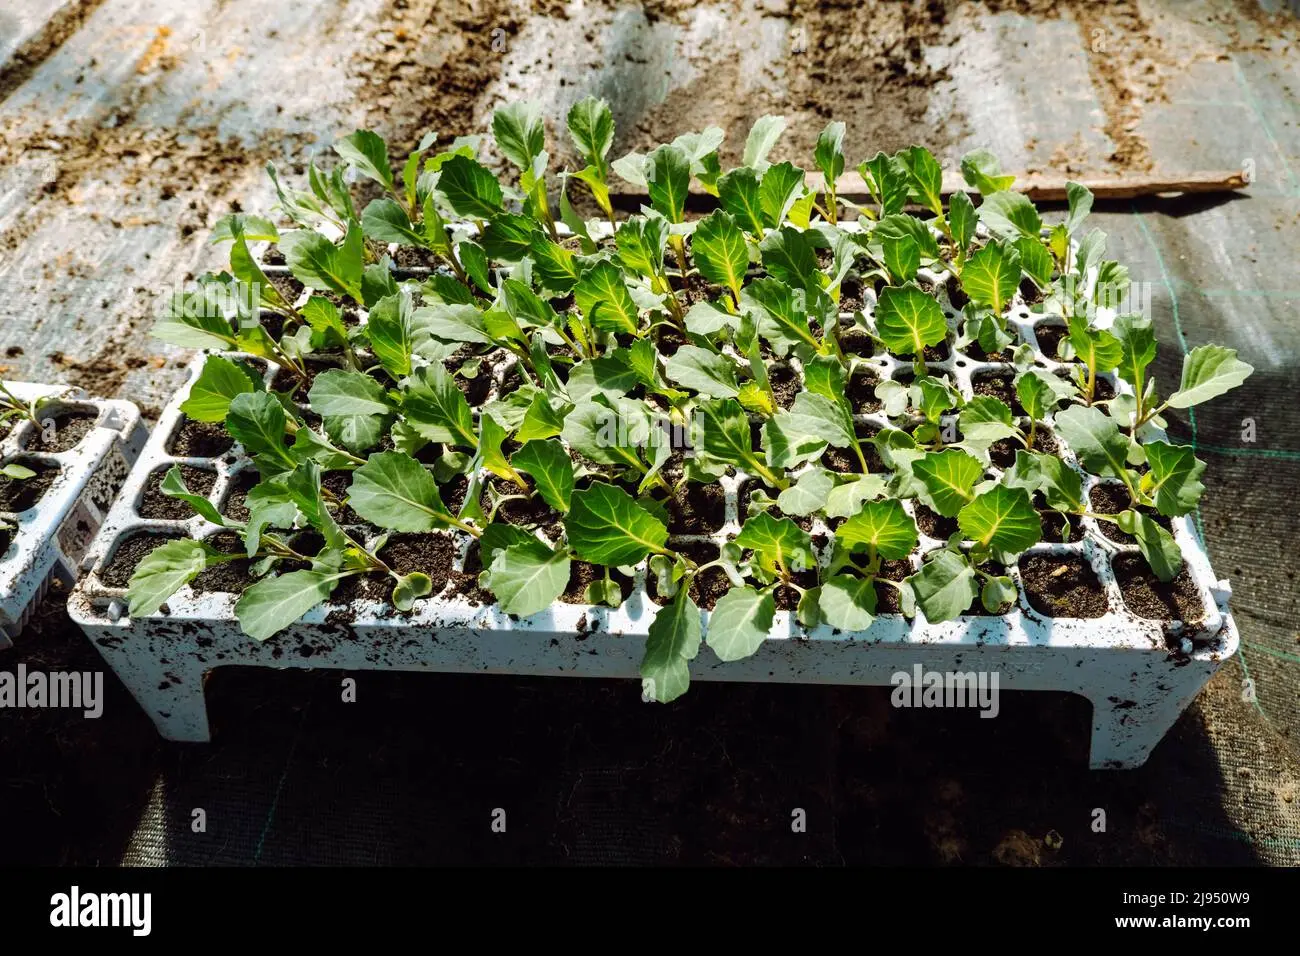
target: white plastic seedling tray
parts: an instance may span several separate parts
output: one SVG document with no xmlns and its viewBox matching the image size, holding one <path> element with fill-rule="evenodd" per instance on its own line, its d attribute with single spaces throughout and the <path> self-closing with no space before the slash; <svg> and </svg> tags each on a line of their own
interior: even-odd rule
<svg viewBox="0 0 1300 956">
<path fill-rule="evenodd" d="M 185 421 L 179 407 L 188 386 L 169 404 L 94 546 L 88 574 L 70 599 L 70 612 L 168 740 L 210 740 L 203 688 L 207 673 L 227 665 L 638 678 L 648 628 L 659 608 L 647 591 L 645 566 L 636 573 L 629 598 L 619 609 L 561 603 L 526 619 L 514 619 L 494 606 L 475 605 L 448 585 L 404 615 L 375 600 L 323 604 L 264 644 L 243 635 L 233 614 L 236 595 L 181 589 L 158 615 L 134 620 L 126 616 L 125 590 L 108 586 L 99 576 L 121 542 L 142 531 L 201 537 L 218 530 L 197 516 L 179 522 L 141 519 L 136 507 L 149 477 L 177 462 L 216 470 L 211 499 L 223 505 L 236 473 L 247 465 L 236 446 L 215 460 L 178 459 L 166 452 L 172 435 Z M 1038 544 L 1028 554 L 1074 554 L 1088 562 L 1106 591 L 1110 609 L 1093 619 L 1046 617 L 1030 606 L 1015 566 L 1007 570 L 1020 587 L 1016 605 L 1003 616 L 970 616 L 939 624 L 881 613 L 865 633 L 842 633 L 824 626 L 807 632 L 788 611 L 777 611 L 770 638 L 753 657 L 722 664 L 705 644 L 690 668 L 693 679 L 879 685 L 919 664 L 929 672 L 997 672 L 1000 690 L 1050 690 L 1081 694 L 1094 704 L 1091 763 L 1094 768 L 1138 767 L 1211 675 L 1237 649 L 1238 636 L 1227 610 L 1228 586 L 1216 580 L 1187 518 L 1174 520 L 1173 529 L 1206 610 L 1196 625 L 1142 619 L 1127 609 L 1111 568 L 1111 556 L 1137 550 L 1105 538 L 1088 518 L 1083 539 L 1069 544 Z M 725 478 L 726 522 L 714 534 L 674 536 L 674 542 L 728 540 L 743 519 L 738 493 L 746 475 Z M 929 366 L 951 372 L 964 394 L 970 396 L 972 378 L 991 371 L 1015 372 L 1011 365 L 981 362 L 955 351 L 948 360 Z M 1036 344 L 1032 326 L 1050 323 L 1018 303 L 1010 319 L 1021 339 Z M 882 380 L 904 366 L 888 356 L 871 360 Z M 944 543 L 924 536 L 911 564 L 918 568 L 923 553 Z M 460 536 L 456 572 L 462 571 L 469 538 Z M 492 369 L 496 389 L 509 364 Z M 866 415 L 859 422 L 884 426 L 884 418 Z M 864 311 L 869 317 L 875 300 L 868 289 Z M 191 369 L 191 383 L 205 361 L 201 356 Z M 944 299 L 951 320 L 957 313 Z"/>
<path fill-rule="evenodd" d="M 0 541 L 8 541 L 0 551 L 0 649 L 9 647 L 56 575 L 71 587 L 80 564 L 145 441 L 146 432 L 136 405 L 125 401 L 87 399 L 79 389 L 10 382 L 5 386 L 17 397 L 25 401 L 41 398 L 53 399 L 38 412 L 43 422 L 53 420 L 62 412 L 82 412 L 96 415 L 92 426 L 75 446 L 62 451 L 44 451 L 36 425 L 27 420 L 13 426 L 0 442 L 0 464 L 16 462 L 40 469 L 58 468 L 58 474 L 32 505 L 19 512 L 0 510 L 0 518 L 14 529 L 0 532 Z"/>
</svg>

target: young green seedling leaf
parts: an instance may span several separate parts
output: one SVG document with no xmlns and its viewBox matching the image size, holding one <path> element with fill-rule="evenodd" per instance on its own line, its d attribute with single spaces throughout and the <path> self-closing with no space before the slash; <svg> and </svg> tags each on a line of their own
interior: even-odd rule
<svg viewBox="0 0 1300 956">
<path fill-rule="evenodd" d="M 867 550 L 887 560 L 905 559 L 917 545 L 918 533 L 915 521 L 903 508 L 901 503 L 893 497 L 866 502 L 858 513 L 851 516 L 835 530 L 835 540 L 849 551 Z"/>
<path fill-rule="evenodd" d="M 651 553 L 666 553 L 667 530 L 665 525 L 622 489 L 602 482 L 595 482 L 590 487 L 573 492 L 570 509 L 564 520 L 568 540 L 575 553 L 583 560 L 611 567 L 636 564 Z"/>
<path fill-rule="evenodd" d="M 1205 489 L 1199 478 L 1206 467 L 1205 463 L 1196 459 L 1191 446 L 1173 445 L 1163 441 L 1153 441 L 1143 445 L 1150 471 L 1141 477 L 1140 490 L 1154 501 L 1159 512 L 1166 516 L 1181 516 L 1195 509 Z"/>
<path fill-rule="evenodd" d="M 567 588 L 571 564 L 570 556 L 564 550 L 554 551 L 534 537 L 531 542 L 516 543 L 496 552 L 486 575 L 485 583 L 491 589 L 506 613 L 526 617 L 549 608 Z"/>
<path fill-rule="evenodd" d="M 944 549 L 933 553 L 919 572 L 905 579 L 915 596 L 917 606 L 924 614 L 929 623 L 939 623 L 954 619 L 965 612 L 980 593 L 979 579 L 963 555 Z"/>
<path fill-rule="evenodd" d="M 928 453 L 912 462 L 911 468 L 916 477 L 922 482 L 928 494 L 930 506 L 941 515 L 948 517 L 956 517 L 963 507 L 974 499 L 973 487 L 983 476 L 983 466 L 979 460 L 966 452 L 956 449 L 948 449 L 941 451 Z"/>
<path fill-rule="evenodd" d="M 394 180 L 386 145 L 382 137 L 370 130 L 359 130 L 335 142 L 333 147 L 336 153 L 362 175 L 378 183 L 390 192 L 394 191 Z"/>
<path fill-rule="evenodd" d="M 771 593 L 761 593 L 750 587 L 734 587 L 718 600 L 709 617 L 706 641 L 719 659 L 725 662 L 740 660 L 752 655 L 760 648 L 769 635 L 774 619 L 775 603 Z"/>
<path fill-rule="evenodd" d="M 234 609 L 243 631 L 258 642 L 265 641 L 300 618 L 317 605 L 328 599 L 339 581 L 355 572 L 331 572 L 311 570 L 298 570 L 255 583 L 244 591 Z"/>
<path fill-rule="evenodd" d="M 348 503 L 360 518 L 385 529 L 403 532 L 425 532 L 461 525 L 442 501 L 434 478 L 425 467 L 407 455 L 397 452 L 380 452 L 370 455 L 365 464 L 353 471 L 348 493 Z"/>
<path fill-rule="evenodd" d="M 263 386 L 262 382 L 245 364 L 215 355 L 209 357 L 191 388 L 188 396 L 181 406 L 181 411 L 191 419 L 204 422 L 221 422 L 225 420 L 232 400 L 239 394 L 261 390 Z"/>
<path fill-rule="evenodd" d="M 575 482 L 573 463 L 560 441 L 550 440 L 532 440 L 526 442 L 514 455 L 511 460 L 513 466 L 532 477 L 538 494 L 553 508 L 562 513 L 568 512 Z"/>
<path fill-rule="evenodd" d="M 960 163 L 961 172 L 967 184 L 978 191 L 984 197 L 1009 189 L 1015 180 L 1015 176 L 1002 174 L 1000 164 L 996 156 L 987 149 L 976 149 L 964 155 Z"/>
<path fill-rule="evenodd" d="M 697 656 L 701 640 L 702 632 L 699 608 L 684 590 L 679 592 L 673 602 L 658 612 L 648 630 L 645 654 L 641 666 L 643 698 L 663 703 L 671 702 L 685 693 L 689 686 L 689 673 L 688 662 Z"/>
<path fill-rule="evenodd" d="M 1186 408 L 1199 404 L 1224 393 L 1241 384 L 1254 370 L 1252 366 L 1237 359 L 1237 352 L 1233 349 L 1212 345 L 1193 348 L 1184 358 L 1179 389 L 1170 396 L 1165 404 L 1174 408 Z"/>
<path fill-rule="evenodd" d="M 997 485 L 979 495 L 961 509 L 958 515 L 959 528 L 966 537 L 991 550 L 1014 554 L 1022 552 L 1038 542 L 1042 536 L 1040 520 L 1026 489 Z"/>
<path fill-rule="evenodd" d="M 877 597 L 873 579 L 841 574 L 830 578 L 822 585 L 819 597 L 819 609 L 822 620 L 831 627 L 848 632 L 859 632 L 867 630 L 873 622 L 877 604 Z"/>
<path fill-rule="evenodd" d="M 731 291 L 734 302 L 739 303 L 741 290 L 749 262 L 748 251 L 744 236 L 730 214 L 722 210 L 716 210 L 707 217 L 699 221 L 692 236 L 691 249 L 695 264 L 704 278 Z"/>
<path fill-rule="evenodd" d="M 877 333 L 888 349 L 896 354 L 920 356 L 926 347 L 937 345 L 945 339 L 948 329 L 943 310 L 933 298 L 914 285 L 899 287 L 887 287 L 882 291 L 874 316 Z"/>
<path fill-rule="evenodd" d="M 968 258 L 961 274 L 962 289 L 975 301 L 990 308 L 1000 318 L 1018 288 L 1020 273 L 1020 257 L 1014 250 L 1009 250 L 1000 243 L 991 242 Z"/>
</svg>

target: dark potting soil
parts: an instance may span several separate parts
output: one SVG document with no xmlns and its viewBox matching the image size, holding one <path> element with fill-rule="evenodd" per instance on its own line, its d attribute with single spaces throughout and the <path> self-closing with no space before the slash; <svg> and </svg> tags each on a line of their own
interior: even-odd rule
<svg viewBox="0 0 1300 956">
<path fill-rule="evenodd" d="M 1083 533 L 1081 519 L 1076 515 L 1059 512 L 1049 509 L 1041 493 L 1035 493 L 1033 502 L 1040 515 L 1042 541 L 1057 543 L 1074 542 L 1081 540 Z"/>
<path fill-rule="evenodd" d="M 177 457 L 192 458 L 216 458 L 228 451 L 234 445 L 234 440 L 220 424 L 185 419 L 171 436 L 167 446 L 168 453 Z"/>
<path fill-rule="evenodd" d="M 244 556 L 206 568 L 192 581 L 190 587 L 197 593 L 221 593 L 240 594 L 255 581 L 250 574 L 252 562 Z M 205 539 L 205 543 L 220 551 L 231 554 L 243 554 L 245 550 L 243 542 L 239 535 L 231 532 L 220 532 Z"/>
<path fill-rule="evenodd" d="M 992 374 L 979 376 L 972 379 L 972 390 L 976 396 L 988 396 L 996 398 L 1007 404 L 1012 410 L 1015 415 L 1022 416 L 1026 414 L 1018 399 L 1012 376 Z"/>
<path fill-rule="evenodd" d="M 283 297 L 291 303 L 296 302 L 305 288 L 302 282 L 289 273 L 271 273 L 266 276 L 273 287 L 277 289 Z"/>
<path fill-rule="evenodd" d="M 856 326 L 842 327 L 838 334 L 839 345 L 843 352 L 849 355 L 859 355 L 865 357 L 869 357 L 875 354 L 876 344 L 869 334 L 863 329 Z"/>
<path fill-rule="evenodd" d="M 769 381 L 778 406 L 782 408 L 790 408 L 802 388 L 802 384 L 797 373 L 792 366 L 783 363 L 771 367 L 768 371 Z"/>
<path fill-rule="evenodd" d="M 6 558 L 9 546 L 13 539 L 10 531 L 5 529 L 0 529 L 0 559 Z"/>
<path fill-rule="evenodd" d="M 250 515 L 247 505 L 247 494 L 260 482 L 260 475 L 254 468 L 246 468 L 234 476 L 227 490 L 226 498 L 221 510 L 224 515 L 237 521 L 247 521 Z"/>
<path fill-rule="evenodd" d="M 688 482 L 667 504 L 669 514 L 668 531 L 674 534 L 707 534 L 719 530 L 725 522 L 725 492 L 720 485 Z"/>
<path fill-rule="evenodd" d="M 393 533 L 376 555 L 399 575 L 419 572 L 427 575 L 431 582 L 430 596 L 437 596 L 445 589 L 454 572 L 456 546 L 453 540 L 444 535 L 424 533 Z M 374 573 L 347 578 L 340 582 L 331 599 L 335 603 L 343 603 L 354 600 L 390 601 L 393 582 L 389 576 Z"/>
<path fill-rule="evenodd" d="M 863 414 L 879 411 L 882 407 L 881 402 L 876 398 L 874 390 L 879 383 L 879 378 L 875 371 L 863 366 L 858 366 L 846 384 L 845 394 L 854 413 Z"/>
<path fill-rule="evenodd" d="M 113 552 L 111 558 L 99 573 L 100 580 L 106 585 L 116 588 L 126 588 L 134 571 L 141 561 L 155 549 L 166 542 L 184 537 L 178 534 L 143 532 L 136 532 L 118 543 Z"/>
<path fill-rule="evenodd" d="M 445 364 L 448 372 L 452 374 L 453 380 L 464 395 L 467 402 L 471 407 L 478 407 L 484 404 L 487 400 L 492 387 L 491 372 L 486 362 L 480 365 L 477 374 L 472 378 L 467 378 L 458 373 L 459 363 L 454 365 L 448 360 Z"/>
<path fill-rule="evenodd" d="M 730 580 L 721 568 L 713 567 L 695 575 L 687 593 L 701 609 L 711 610 L 719 599 L 730 589 Z M 689 542 L 676 546 L 676 550 L 690 558 L 698 564 L 702 564 L 715 560 L 718 556 L 718 548 L 714 545 L 704 542 Z M 646 573 L 647 589 L 651 600 L 660 605 L 666 605 L 672 601 L 659 595 L 656 578 L 653 573 Z"/>
<path fill-rule="evenodd" d="M 796 611 L 801 597 L 800 591 L 786 585 L 780 585 L 773 592 L 775 607 L 779 610 Z M 817 573 L 811 570 L 794 574 L 793 579 L 806 590 L 816 587 L 818 583 Z"/>
<path fill-rule="evenodd" d="M 1017 439 L 1010 438 L 997 441 L 989 447 L 990 462 L 1003 470 L 1014 466 L 1017 451 L 1024 447 Z M 1043 428 L 1038 428 L 1035 432 L 1032 450 L 1052 455 L 1059 454 L 1059 445 L 1054 436 Z M 1030 422 L 1026 417 L 1017 423 L 1027 436 Z"/>
<path fill-rule="evenodd" d="M 168 465 L 154 470 L 147 479 L 138 508 L 139 516 L 150 519 L 183 520 L 195 515 L 194 510 L 189 504 L 163 494 L 161 484 L 172 466 Z M 208 496 L 216 482 L 216 473 L 210 470 L 183 464 L 178 466 L 186 487 L 193 495 Z"/>
<path fill-rule="evenodd" d="M 306 377 L 305 381 L 301 379 L 290 369 L 282 367 L 277 370 L 272 380 L 272 389 L 279 391 L 289 391 L 296 395 L 300 400 L 306 400 L 307 395 L 316 378 L 323 372 L 342 368 L 338 363 L 313 359 L 305 359 L 303 363 L 305 367 Z"/>
<path fill-rule="evenodd" d="M 688 344 L 686 339 L 679 330 L 666 326 L 658 326 L 656 343 L 660 354 L 666 358 L 675 354 L 682 345 Z"/>
<path fill-rule="evenodd" d="M 1108 401 L 1114 398 L 1116 394 L 1114 387 L 1108 380 L 1099 378 L 1095 383 L 1094 388 L 1094 402 L 1104 401 Z"/>
<path fill-rule="evenodd" d="M 931 364 L 945 361 L 951 356 L 951 350 L 948 341 L 943 341 L 939 345 L 925 347 L 922 354 L 925 362 Z M 901 362 L 915 361 L 916 356 L 899 355 L 892 353 L 888 353 Z"/>
<path fill-rule="evenodd" d="M 500 505 L 497 511 L 497 519 L 513 524 L 526 527 L 549 524 L 559 521 L 562 516 L 541 497 L 534 492 L 534 480 L 530 477 L 524 477 L 532 497 L 524 498 L 511 498 Z M 524 494 L 523 490 L 512 481 L 494 476 L 489 483 L 498 497 Z M 480 504 L 485 514 L 491 514 L 491 498 L 485 486 L 480 499 Z"/>
<path fill-rule="evenodd" d="M 470 480 L 464 475 L 456 475 L 448 481 L 438 486 L 439 495 L 451 514 L 457 515 L 464 503 Z"/>
<path fill-rule="evenodd" d="M 347 499 L 352 477 L 350 472 L 344 471 L 331 471 L 324 474 L 321 479 L 321 488 L 332 496 L 334 500 L 342 502 Z M 344 504 L 340 509 L 336 504 L 333 509 L 336 521 L 342 524 L 363 524 L 363 519 L 353 511 L 349 505 Z M 326 496 L 327 503 L 332 503 L 331 498 Z"/>
<path fill-rule="evenodd" d="M 959 311 L 970 301 L 968 296 L 964 291 L 957 276 L 951 274 L 947 280 L 945 286 L 949 300 L 953 307 Z"/>
<path fill-rule="evenodd" d="M 688 276 L 684 284 L 680 277 L 675 275 L 670 277 L 670 283 L 676 294 L 676 298 L 684 310 L 688 310 L 694 304 L 704 301 L 717 301 L 730 294 L 722 287 L 711 283 L 696 273 Z"/>
<path fill-rule="evenodd" d="M 466 555 L 463 572 L 451 571 L 449 577 L 451 587 L 448 596 L 459 596 L 465 598 L 472 606 L 487 606 L 495 603 L 495 598 L 491 591 L 478 585 L 478 577 L 483 569 L 478 542 L 474 541 L 470 545 Z"/>
<path fill-rule="evenodd" d="M 1027 277 L 1023 277 L 1020 282 L 1019 287 L 1020 294 L 1026 305 L 1032 306 L 1043 301 L 1046 297 L 1044 291 L 1032 280 Z"/>
<path fill-rule="evenodd" d="M 748 503 L 752 494 L 757 491 L 761 490 L 770 495 L 775 491 L 758 479 L 748 479 L 740 487 L 738 493 L 739 517 L 742 525 L 749 515 Z M 775 518 L 788 517 L 802 529 L 810 532 L 814 524 L 812 516 L 802 516 L 786 515 L 779 506 L 774 505 L 767 509 L 767 513 Z"/>
<path fill-rule="evenodd" d="M 1039 324 L 1033 327 L 1039 350 L 1044 357 L 1050 360 L 1061 361 L 1059 357 L 1059 344 L 1067 337 L 1067 330 L 1063 325 Z"/>
<path fill-rule="evenodd" d="M 862 310 L 865 304 L 864 291 L 863 285 L 858 278 L 850 276 L 845 278 L 841 284 L 841 293 L 838 311 L 852 313 Z M 844 347 L 842 337 L 840 346 Z"/>
<path fill-rule="evenodd" d="M 282 266 L 287 264 L 286 257 L 276 244 L 271 244 L 267 248 L 262 257 L 261 261 L 264 266 Z"/>
<path fill-rule="evenodd" d="M 943 516 L 918 501 L 914 503 L 916 522 L 919 529 L 928 536 L 942 541 L 946 541 L 959 530 L 957 519 Z"/>
<path fill-rule="evenodd" d="M 575 604 L 589 604 L 585 591 L 590 583 L 603 580 L 605 570 L 599 566 L 573 559 L 571 563 L 570 577 L 566 589 L 559 599 L 562 603 Z M 610 569 L 609 576 L 619 587 L 623 602 L 629 597 L 634 583 L 632 579 L 614 569 Z"/>
<path fill-rule="evenodd" d="M 1131 502 L 1127 491 L 1123 485 L 1103 483 L 1094 487 L 1089 494 L 1091 510 L 1099 514 L 1114 515 L 1129 509 Z M 1122 530 L 1114 522 L 1098 521 L 1102 534 L 1112 541 L 1124 544 L 1136 544 L 1136 539 Z M 1147 507 L 1139 507 L 1138 510 L 1172 533 L 1172 523 L 1170 519 Z"/>
<path fill-rule="evenodd" d="M 977 340 L 967 344 L 964 349 L 965 354 L 974 360 L 988 362 L 1011 362 L 1011 354 L 1007 347 L 992 353 L 986 353 Z"/>
<path fill-rule="evenodd" d="M 851 474 L 862 473 L 862 465 L 853 449 L 828 446 L 822 455 L 821 464 L 828 469 L 843 474 Z M 868 473 L 883 473 L 887 470 L 876 448 L 869 440 L 880 430 L 872 426 L 861 426 L 856 432 L 867 465 Z"/>
<path fill-rule="evenodd" d="M 978 594 L 968 608 L 963 613 L 968 616 L 1002 616 L 1009 612 L 1014 604 L 1014 600 L 1005 601 L 994 611 L 990 612 L 986 609 L 980 596 Z M 1004 566 L 996 562 L 988 561 L 980 565 L 979 569 L 987 574 L 995 576 L 1003 576 L 1007 573 Z M 979 583 L 982 588 L 984 582 L 984 578 L 979 578 Z"/>
<path fill-rule="evenodd" d="M 1125 603 L 1129 610 L 1143 618 L 1162 621 L 1182 621 L 1196 624 L 1204 619 L 1207 613 L 1186 565 L 1170 583 L 1160 581 L 1140 554 L 1123 554 L 1112 557 L 1112 566 Z"/>
<path fill-rule="evenodd" d="M 400 268 L 433 269 L 439 264 L 438 257 L 431 251 L 401 244 L 393 255 L 394 264 Z"/>
<path fill-rule="evenodd" d="M 1079 556 L 1032 555 L 1021 558 L 1019 564 L 1021 576 L 1029 603 L 1038 612 L 1048 617 L 1098 618 L 1108 611 L 1107 594 L 1087 561 Z"/>
<path fill-rule="evenodd" d="M 901 602 L 899 589 L 887 584 L 881 583 L 880 579 L 900 582 L 913 573 L 913 568 L 907 559 L 883 560 L 874 586 L 877 598 L 877 614 L 902 612 Z"/>
<path fill-rule="evenodd" d="M 18 457 L 7 463 L 22 466 L 36 473 L 31 478 L 17 479 L 0 476 L 0 511 L 14 513 L 23 512 L 35 506 L 43 497 L 60 473 L 60 469 L 57 465 L 37 459 Z"/>
<path fill-rule="evenodd" d="M 26 446 L 27 450 L 51 453 L 66 452 L 76 447 L 93 428 L 98 416 L 98 411 L 90 410 L 68 409 L 50 415 L 46 415 L 38 411 L 37 415 L 41 420 L 42 428 L 30 431 Z"/>
</svg>

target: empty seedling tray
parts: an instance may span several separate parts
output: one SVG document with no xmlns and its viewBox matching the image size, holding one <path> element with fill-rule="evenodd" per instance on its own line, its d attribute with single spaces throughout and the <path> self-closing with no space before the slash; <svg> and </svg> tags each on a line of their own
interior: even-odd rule
<svg viewBox="0 0 1300 956">
<path fill-rule="evenodd" d="M 80 564 L 147 437 L 138 409 L 128 401 L 87 399 L 79 389 L 8 382 L 5 387 L 23 402 L 41 401 L 36 413 L 41 425 L 25 419 L 0 424 L 0 465 L 18 464 L 35 474 L 25 479 L 0 478 L 0 523 L 10 527 L 0 529 L 0 648 L 8 647 L 23 627 L 33 607 L 56 575 L 71 587 Z"/>
</svg>

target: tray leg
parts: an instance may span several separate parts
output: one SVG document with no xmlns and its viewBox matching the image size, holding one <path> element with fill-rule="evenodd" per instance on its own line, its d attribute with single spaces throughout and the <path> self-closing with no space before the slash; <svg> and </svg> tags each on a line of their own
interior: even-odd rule
<svg viewBox="0 0 1300 956">
<path fill-rule="evenodd" d="M 175 660 L 163 665 L 154 653 L 131 654 L 117 647 L 110 648 L 101 644 L 99 648 L 106 660 L 165 739 L 183 742 L 208 742 L 211 738 L 204 693 L 204 686 L 207 670 L 206 665 L 194 666 Z"/>
<path fill-rule="evenodd" d="M 1090 696 L 1094 707 L 1089 766 L 1094 769 L 1134 769 L 1144 764 L 1156 746 L 1213 674 L 1214 664 L 1206 671 L 1203 662 L 1194 661 L 1182 667 L 1164 672 L 1150 672 L 1141 679 L 1136 675 L 1117 694 Z"/>
</svg>

